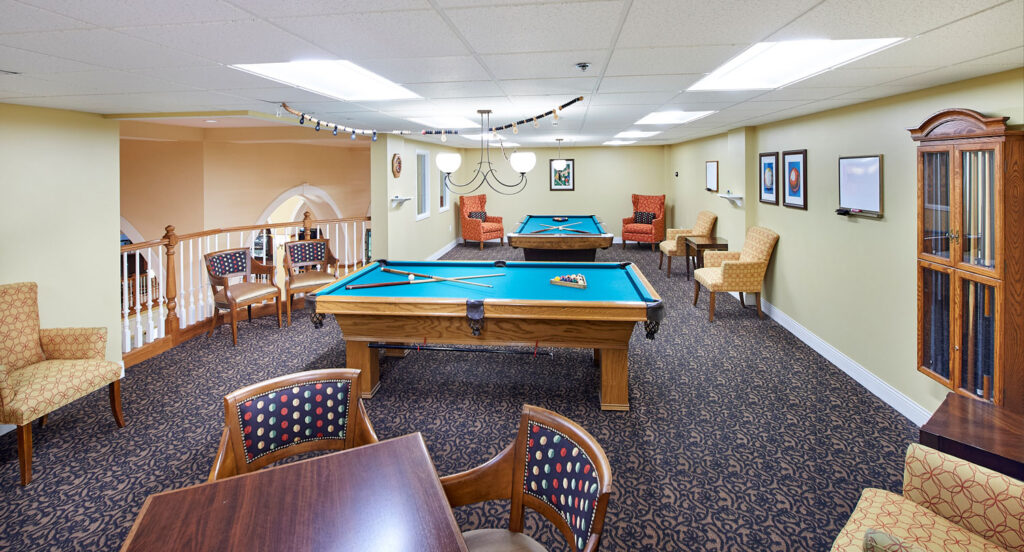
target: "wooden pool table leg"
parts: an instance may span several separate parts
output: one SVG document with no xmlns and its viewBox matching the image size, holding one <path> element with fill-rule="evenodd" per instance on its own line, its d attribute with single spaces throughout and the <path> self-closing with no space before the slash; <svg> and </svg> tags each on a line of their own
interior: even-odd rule
<svg viewBox="0 0 1024 552">
<path fill-rule="evenodd" d="M 378 349 L 368 347 L 370 342 L 346 340 L 346 367 L 360 370 L 360 389 L 362 398 L 372 398 L 379 386 L 379 374 L 380 376 Z"/>
<path fill-rule="evenodd" d="M 628 349 L 612 349 L 606 348 L 600 350 L 599 354 L 601 370 L 601 393 L 600 397 L 602 410 L 629 411 L 628 388 Z"/>
<path fill-rule="evenodd" d="M 599 348 L 595 348 L 594 350 L 593 348 L 594 356 L 594 365 L 597 366 L 601 366 L 601 351 Z"/>
</svg>

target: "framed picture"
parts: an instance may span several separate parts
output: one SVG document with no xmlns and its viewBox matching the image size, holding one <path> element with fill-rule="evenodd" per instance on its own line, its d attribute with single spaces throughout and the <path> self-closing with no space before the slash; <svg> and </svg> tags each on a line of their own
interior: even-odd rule
<svg viewBox="0 0 1024 552">
<path fill-rule="evenodd" d="M 839 207 L 854 215 L 882 217 L 882 186 L 883 182 L 882 165 L 882 154 L 870 156 L 839 157 Z"/>
<path fill-rule="evenodd" d="M 807 169 L 806 165 L 807 155 L 807 150 L 794 150 L 782 152 L 783 188 L 783 206 L 807 210 Z"/>
<path fill-rule="evenodd" d="M 772 152 L 759 154 L 759 198 L 760 202 L 774 205 L 778 205 L 778 184 L 779 180 L 778 161 L 778 152 Z"/>
<path fill-rule="evenodd" d="M 706 161 L 706 191 L 718 192 L 718 161 Z"/>
<path fill-rule="evenodd" d="M 551 191 L 574 191 L 574 159 L 550 159 L 550 178 L 549 185 Z M 565 161 L 565 168 L 556 169 L 556 161 Z"/>
</svg>

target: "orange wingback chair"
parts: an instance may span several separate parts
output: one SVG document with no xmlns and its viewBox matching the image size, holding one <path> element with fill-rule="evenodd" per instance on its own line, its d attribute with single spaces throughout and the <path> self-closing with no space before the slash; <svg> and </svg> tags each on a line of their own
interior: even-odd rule
<svg viewBox="0 0 1024 552">
<path fill-rule="evenodd" d="M 632 194 L 633 213 L 631 217 L 623 218 L 622 242 L 624 249 L 627 241 L 636 241 L 642 243 L 650 243 L 653 252 L 656 245 L 665 239 L 665 195 L 652 196 Z"/>
<path fill-rule="evenodd" d="M 501 217 L 486 215 L 486 195 L 482 194 L 474 196 L 463 196 L 460 201 L 461 223 L 461 230 L 465 245 L 471 240 L 479 242 L 481 251 L 483 248 L 483 241 L 498 238 L 501 244 L 504 245 L 504 231 Z"/>
</svg>

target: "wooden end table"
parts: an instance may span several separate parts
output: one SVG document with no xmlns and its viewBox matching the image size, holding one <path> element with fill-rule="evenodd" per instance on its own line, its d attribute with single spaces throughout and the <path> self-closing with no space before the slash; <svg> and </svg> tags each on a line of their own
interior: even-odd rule
<svg viewBox="0 0 1024 552">
<path fill-rule="evenodd" d="M 1024 482 L 1024 416 L 1006 410 L 989 403 L 950 392 L 940 407 L 920 430 L 920 443 L 924 445 L 988 468 Z"/>
<path fill-rule="evenodd" d="M 686 249 L 685 253 L 686 257 L 686 268 L 687 280 L 690 280 L 690 260 L 691 254 L 694 258 L 694 271 L 698 268 L 703 268 L 703 252 L 706 250 L 719 250 L 724 251 L 728 250 L 728 243 L 726 239 L 715 237 L 694 236 L 685 238 Z"/>
</svg>

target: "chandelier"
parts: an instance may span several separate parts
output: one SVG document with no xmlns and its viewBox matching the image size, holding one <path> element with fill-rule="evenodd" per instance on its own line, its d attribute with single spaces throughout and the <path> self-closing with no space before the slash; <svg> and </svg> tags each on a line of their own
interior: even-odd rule
<svg viewBox="0 0 1024 552">
<path fill-rule="evenodd" d="M 469 181 L 463 184 L 458 184 L 452 181 L 451 174 L 461 166 L 462 159 L 459 153 L 448 152 L 436 154 L 436 165 L 445 174 L 444 181 L 446 188 L 457 194 L 466 194 L 473 193 L 486 183 L 495 192 L 507 195 L 517 194 L 524 189 L 527 181 L 526 175 L 536 164 L 535 153 L 514 151 L 507 157 L 499 137 L 498 142 L 502 157 L 505 157 L 512 169 L 520 175 L 519 180 L 513 184 L 503 182 L 497 175 L 491 161 L 490 139 L 497 136 L 497 132 L 490 128 L 490 118 L 491 110 L 477 110 L 481 120 L 480 149 L 480 158 L 475 173 Z"/>
</svg>

